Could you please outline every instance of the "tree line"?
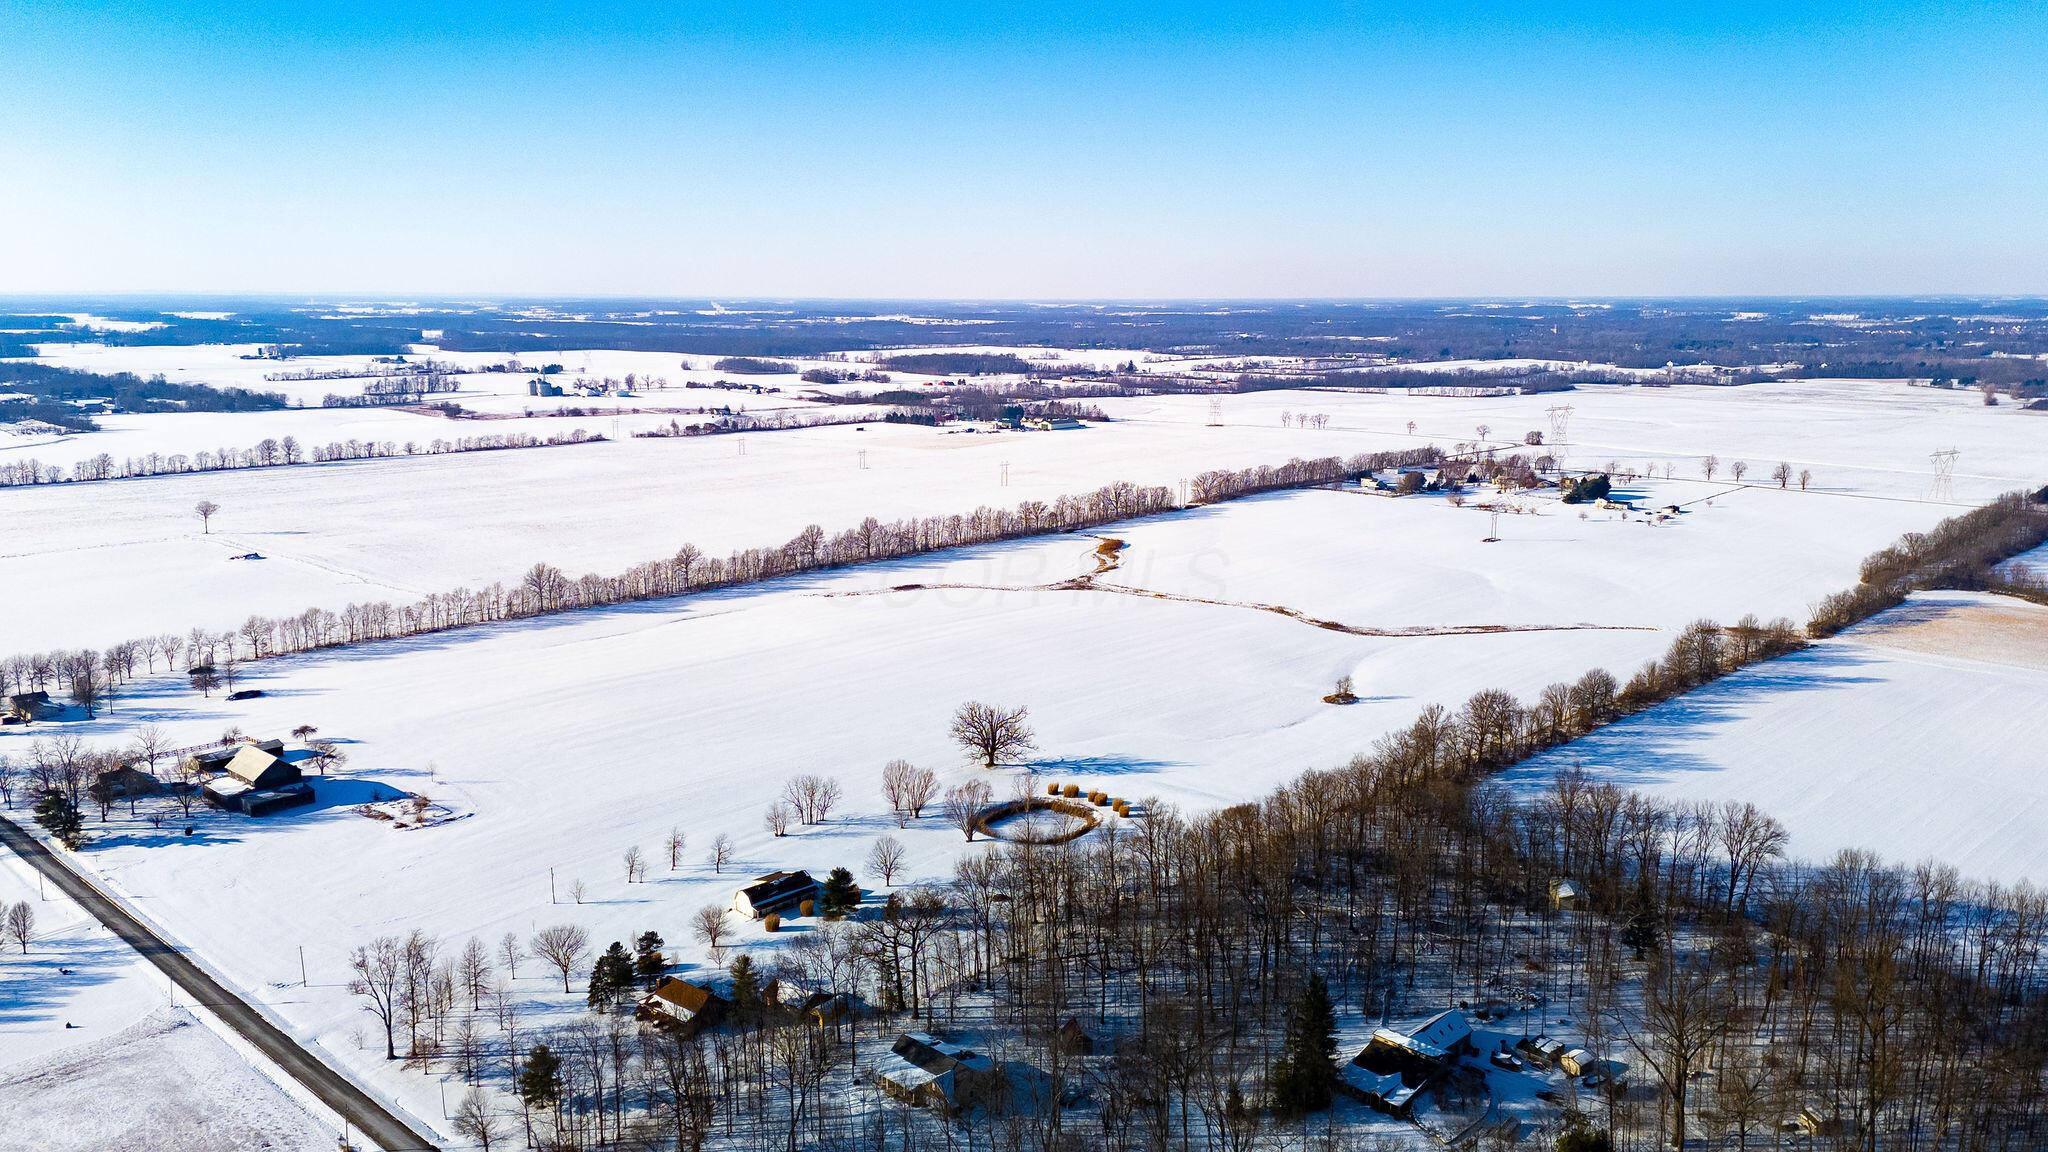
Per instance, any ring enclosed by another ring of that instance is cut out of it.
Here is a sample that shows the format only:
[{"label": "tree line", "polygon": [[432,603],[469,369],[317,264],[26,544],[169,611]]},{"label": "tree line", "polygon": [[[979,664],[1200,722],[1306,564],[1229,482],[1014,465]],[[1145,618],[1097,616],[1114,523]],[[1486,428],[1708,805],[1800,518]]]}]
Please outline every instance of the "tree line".
[{"label": "tree line", "polygon": [[[570,576],[556,566],[537,562],[514,583],[495,582],[480,589],[457,588],[402,605],[385,601],[348,605],[339,612],[317,606],[283,617],[250,616],[236,629],[220,632],[205,628],[124,642],[99,653],[85,650],[19,654],[0,660],[0,694],[45,689],[62,679],[76,702],[99,702],[143,664],[151,671],[159,655],[173,671],[182,657],[188,669],[431,633],[497,622],[747,585],[791,575],[918,555],[954,548],[1088,528],[1179,508],[1171,489],[1119,481],[1082,495],[1024,501],[1012,508],[983,506],[969,513],[882,521],[873,517],[833,535],[813,524],[782,544],[741,549],[718,558],[686,542],[671,556],[640,563],[612,575]],[[1432,449],[1419,449],[1222,472],[1207,472],[1196,486],[1196,502],[1223,500],[1280,487],[1316,485],[1414,459]]]},{"label": "tree line", "polygon": [[89,482],[422,455],[433,455],[559,446],[604,441],[604,435],[579,429],[543,437],[527,433],[498,433],[415,442],[373,441],[354,439],[307,446],[295,437],[265,438],[252,447],[203,450],[190,454],[153,452],[118,459],[106,452],[74,463],[68,471],[59,465],[45,465],[33,458],[0,463],[0,487]]},{"label": "tree line", "polygon": [[2010,492],[1983,506],[1947,519],[1926,533],[1908,533],[1894,544],[1871,555],[1861,565],[1857,586],[1827,596],[1815,606],[1807,631],[1814,637],[1830,636],[1901,603],[1914,591],[1942,588],[1997,591],[2048,602],[2040,580],[2000,570],[2004,561],[2048,542],[2048,489],[2036,493]]}]

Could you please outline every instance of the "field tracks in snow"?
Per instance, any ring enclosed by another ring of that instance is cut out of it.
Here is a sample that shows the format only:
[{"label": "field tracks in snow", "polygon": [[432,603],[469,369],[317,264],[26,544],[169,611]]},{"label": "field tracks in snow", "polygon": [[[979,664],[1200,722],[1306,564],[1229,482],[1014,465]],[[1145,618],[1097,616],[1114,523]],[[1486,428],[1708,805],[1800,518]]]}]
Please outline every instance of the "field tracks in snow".
[{"label": "field tracks in snow", "polygon": [[1103,542],[1089,552],[1094,570],[1063,580],[1040,584],[1012,585],[959,582],[905,583],[884,588],[825,593],[825,597],[849,597],[946,590],[1010,592],[1060,592],[1103,593],[1277,614],[1320,629],[1359,636],[1392,638],[1573,631],[1659,631],[1655,626],[1590,623],[1586,622],[1551,624],[1470,624],[1387,626],[1357,625],[1318,617],[1285,605],[1205,597],[1099,582],[1099,578],[1119,569],[1127,543],[1118,537],[1097,537]]}]

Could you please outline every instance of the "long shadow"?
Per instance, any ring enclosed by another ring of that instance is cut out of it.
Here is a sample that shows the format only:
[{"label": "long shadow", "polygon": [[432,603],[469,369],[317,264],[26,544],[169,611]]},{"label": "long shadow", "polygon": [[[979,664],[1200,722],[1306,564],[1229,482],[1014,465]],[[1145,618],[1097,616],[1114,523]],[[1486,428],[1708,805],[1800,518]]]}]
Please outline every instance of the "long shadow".
[{"label": "long shadow", "polygon": [[411,792],[372,778],[314,776],[305,781],[313,786],[315,800],[309,804],[282,809],[258,817],[216,809],[202,800],[195,803],[190,814],[171,812],[164,817],[161,829],[147,826],[145,817],[128,817],[123,809],[120,823],[101,824],[88,817],[86,825],[88,851],[127,847],[162,849],[177,845],[206,845],[233,844],[304,828],[309,823],[361,818],[353,811],[361,805],[401,799]]},{"label": "long shadow", "polygon": [[1826,644],[1788,655],[1730,675],[1658,705],[1504,771],[1498,778],[1507,787],[1527,791],[1547,788],[1560,769],[1581,761],[1598,779],[1627,787],[1665,781],[1681,774],[1722,772],[1726,766],[1688,749],[1712,744],[1712,729],[1742,720],[1748,705],[1788,693],[1815,692],[1881,682],[1882,678],[1850,671],[1876,661],[1846,645]]},{"label": "long shadow", "polygon": [[135,958],[128,946],[110,933],[94,932],[88,920],[75,930],[83,935],[58,940],[32,941],[30,951],[24,955],[16,946],[0,951],[0,1025],[28,1024],[57,1018],[59,1005],[87,989],[114,981]]},{"label": "long shadow", "polygon": [[1032,761],[1030,766],[1037,772],[1104,776],[1131,775],[1163,772],[1185,767],[1184,762],[1123,755],[1086,756],[1049,758]]}]

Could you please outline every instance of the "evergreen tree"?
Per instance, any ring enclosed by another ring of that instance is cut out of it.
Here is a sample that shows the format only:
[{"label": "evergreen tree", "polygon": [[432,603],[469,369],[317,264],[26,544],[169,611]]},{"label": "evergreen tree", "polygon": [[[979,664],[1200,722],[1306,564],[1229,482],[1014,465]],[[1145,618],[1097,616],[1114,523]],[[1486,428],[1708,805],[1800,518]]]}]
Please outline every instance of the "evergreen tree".
[{"label": "evergreen tree", "polygon": [[840,919],[860,903],[861,892],[849,870],[843,867],[834,867],[823,885],[819,904],[821,913],[829,919]]},{"label": "evergreen tree", "polygon": [[732,981],[732,1000],[736,1019],[743,1023],[758,1019],[761,1014],[763,995],[758,972],[750,957],[743,953],[734,959],[729,968]]},{"label": "evergreen tree", "polygon": [[1554,1152],[1614,1152],[1614,1144],[1610,1133],[1606,1130],[1592,1126],[1586,1114],[1574,1109],[1566,1109],[1563,1118],[1565,1129],[1553,1143]]},{"label": "evergreen tree", "polygon": [[594,963],[589,985],[588,1002],[595,1009],[608,1009],[633,987],[635,969],[633,961],[620,942],[614,941]]},{"label": "evergreen tree", "polygon": [[1646,951],[1656,947],[1661,937],[1661,924],[1656,910],[1648,903],[1639,901],[1632,908],[1620,938],[1622,943],[1631,949],[1635,959],[1640,960]]},{"label": "evergreen tree", "polygon": [[652,931],[642,932],[636,940],[636,956],[633,969],[645,988],[651,990],[658,981],[667,965],[663,951],[666,942],[659,933]]},{"label": "evergreen tree", "polygon": [[530,1053],[519,1079],[518,1087],[519,1095],[528,1108],[551,1107],[558,1105],[561,1097],[560,1061],[544,1043],[535,1046]]},{"label": "evergreen tree", "polygon": [[67,848],[75,850],[84,843],[82,824],[77,805],[60,792],[48,791],[38,800],[33,810],[34,820]]},{"label": "evergreen tree", "polygon": [[1336,1031],[1334,1010],[1324,978],[1313,972],[1289,1009],[1282,1054],[1272,1073],[1275,1110],[1284,1116],[1295,1117],[1330,1107],[1337,1078],[1336,1065]]}]

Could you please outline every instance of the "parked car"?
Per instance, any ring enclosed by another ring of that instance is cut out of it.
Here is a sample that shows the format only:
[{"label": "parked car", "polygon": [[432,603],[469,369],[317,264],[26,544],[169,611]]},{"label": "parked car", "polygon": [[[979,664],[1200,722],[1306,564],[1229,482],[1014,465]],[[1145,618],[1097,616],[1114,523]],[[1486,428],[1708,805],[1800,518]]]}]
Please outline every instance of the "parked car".
[{"label": "parked car", "polygon": [[1504,1051],[1496,1051],[1490,1057],[1490,1062],[1500,1069],[1513,1072],[1519,1072],[1524,1070],[1526,1066],[1524,1061],[1510,1052]]}]

